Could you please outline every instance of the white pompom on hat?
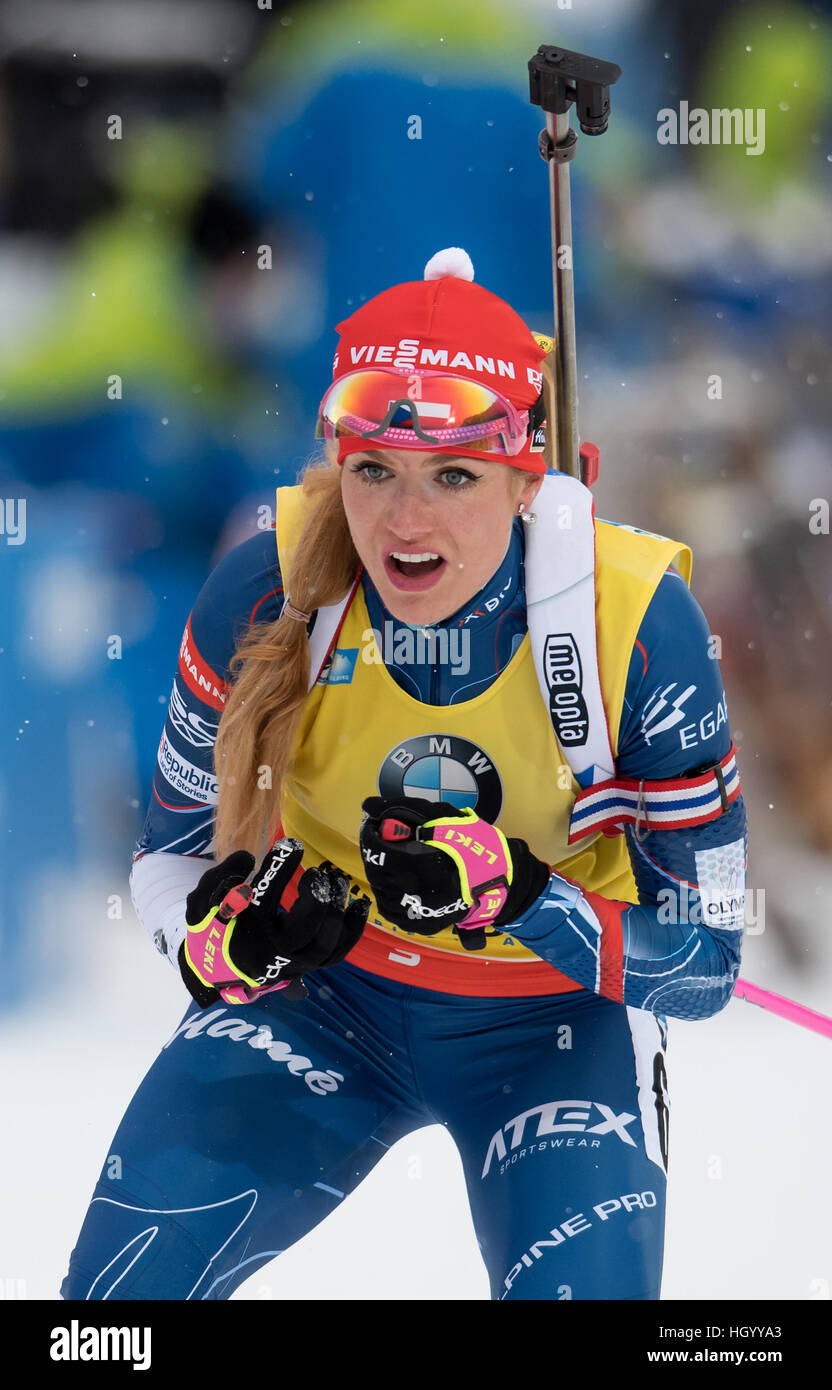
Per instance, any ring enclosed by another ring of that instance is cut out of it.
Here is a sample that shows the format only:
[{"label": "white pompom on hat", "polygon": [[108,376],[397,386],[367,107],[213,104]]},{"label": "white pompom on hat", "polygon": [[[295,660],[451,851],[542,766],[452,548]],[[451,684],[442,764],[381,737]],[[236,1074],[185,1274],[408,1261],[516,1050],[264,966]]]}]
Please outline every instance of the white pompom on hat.
[{"label": "white pompom on hat", "polygon": [[424,277],[426,281],[439,279],[447,277],[470,281],[474,281],[474,268],[470,257],[466,251],[459,247],[449,247],[435,253],[425,266]]}]

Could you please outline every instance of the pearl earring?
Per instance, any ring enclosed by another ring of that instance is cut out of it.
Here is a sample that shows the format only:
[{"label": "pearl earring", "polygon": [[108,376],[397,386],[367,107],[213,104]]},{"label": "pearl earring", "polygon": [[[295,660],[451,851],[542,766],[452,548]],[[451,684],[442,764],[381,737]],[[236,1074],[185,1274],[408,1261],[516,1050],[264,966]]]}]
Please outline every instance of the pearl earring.
[{"label": "pearl earring", "polygon": [[531,524],[535,523],[537,518],[535,512],[527,512],[525,508],[525,504],[520,503],[518,509],[518,515],[523,523],[527,524]]}]

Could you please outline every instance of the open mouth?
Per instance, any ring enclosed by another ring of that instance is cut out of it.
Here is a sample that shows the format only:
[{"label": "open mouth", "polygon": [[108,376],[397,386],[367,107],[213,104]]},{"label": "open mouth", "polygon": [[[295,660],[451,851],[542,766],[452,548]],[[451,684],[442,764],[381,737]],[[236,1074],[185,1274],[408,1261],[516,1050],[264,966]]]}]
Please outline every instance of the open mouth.
[{"label": "open mouth", "polygon": [[414,577],[435,572],[443,562],[439,555],[431,552],[405,555],[399,552],[392,552],[391,556],[394,566],[399,572],[407,577]]},{"label": "open mouth", "polygon": [[431,587],[446,564],[444,558],[433,551],[415,552],[394,551],[387,554],[385,558],[385,569],[389,577],[397,588],[413,590]]}]

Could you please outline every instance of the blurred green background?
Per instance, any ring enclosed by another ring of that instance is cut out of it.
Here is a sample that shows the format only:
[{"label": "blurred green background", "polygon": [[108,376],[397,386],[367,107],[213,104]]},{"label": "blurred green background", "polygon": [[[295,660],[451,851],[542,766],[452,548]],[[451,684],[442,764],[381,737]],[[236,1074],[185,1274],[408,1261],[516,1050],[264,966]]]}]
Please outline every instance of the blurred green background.
[{"label": "blurred green background", "polygon": [[[437,248],[461,244],[473,257],[477,278],[544,332],[552,326],[547,172],[536,151],[540,114],[529,105],[526,62],[541,42],[554,42],[620,63],[609,133],[581,139],[572,175],[582,435],[602,448],[597,513],[684,539],[694,547],[694,589],[721,644],[721,661],[751,820],[750,884],[766,886],[767,950],[810,973],[830,901],[821,870],[832,847],[831,538],[810,531],[811,501],[832,493],[830,343],[832,5],[824,3],[610,0],[561,8],[550,0],[426,0],[407,8],[375,0],[316,0],[261,8],[252,0],[3,0],[0,4],[0,466],[7,527],[0,541],[3,750],[0,777],[3,972],[0,1006],[13,1009],[44,983],[38,964],[49,957],[48,990],[75,979],[74,951],[54,918],[56,885],[73,884],[84,900],[83,928],[99,931],[109,893],[125,893],[131,849],[142,822],[182,628],[200,585],[219,555],[257,529],[259,510],[311,455],[316,407],[328,381],[336,321],[389,284],[418,277]],[[657,142],[658,112],[692,107],[764,110],[765,148]],[[25,501],[25,542],[7,533]],[[121,659],[107,659],[111,637],[121,637]]]}]

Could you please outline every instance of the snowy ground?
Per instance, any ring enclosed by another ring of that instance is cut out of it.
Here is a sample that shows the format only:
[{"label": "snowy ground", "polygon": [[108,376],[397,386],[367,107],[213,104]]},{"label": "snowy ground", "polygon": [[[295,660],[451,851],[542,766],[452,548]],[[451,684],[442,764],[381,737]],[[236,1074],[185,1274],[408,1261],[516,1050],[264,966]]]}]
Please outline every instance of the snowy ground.
[{"label": "snowy ground", "polygon": [[[672,1023],[669,1064],[672,1103],[669,1213],[663,1295],[666,1299],[810,1299],[830,1296],[832,1285],[832,1126],[828,1096],[832,1043],[735,1000],[724,1013],[702,1024]],[[137,1083],[182,1013],[182,984],[152,949],[129,911],[126,919],[97,930],[97,955],[87,934],[87,957],[75,961],[77,986],[0,1023],[0,1102],[3,1117],[0,1276],[8,1293],[39,1299],[54,1299],[110,1138]],[[474,1238],[459,1160],[445,1130],[431,1126],[398,1143],[354,1195],[298,1245],[252,1277],[235,1296],[250,1299],[488,1299],[487,1281]],[[787,974],[778,945],[767,933],[748,940],[743,975],[827,1011],[832,1009],[832,945],[814,959],[812,976]],[[818,903],[817,861],[810,862],[800,874],[807,912]],[[820,900],[829,900],[829,882],[821,885]]]}]

